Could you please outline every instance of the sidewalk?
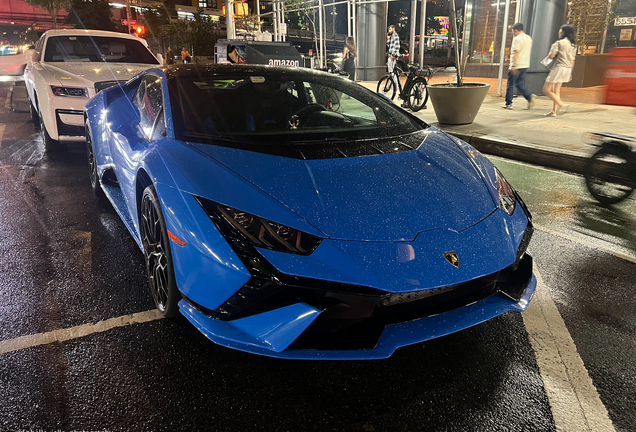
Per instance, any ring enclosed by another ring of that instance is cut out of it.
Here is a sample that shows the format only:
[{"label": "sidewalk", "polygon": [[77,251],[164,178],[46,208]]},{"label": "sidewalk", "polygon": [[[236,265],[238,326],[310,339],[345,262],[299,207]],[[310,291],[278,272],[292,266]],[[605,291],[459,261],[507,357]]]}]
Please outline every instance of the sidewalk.
[{"label": "sidewalk", "polygon": [[[521,97],[516,97],[513,102],[514,110],[503,110],[504,98],[496,96],[497,79],[481,78],[465,78],[464,82],[485,82],[491,84],[490,90],[474,122],[468,125],[442,125],[437,122],[432,105],[429,100],[428,108],[414,114],[426,122],[442,129],[466,141],[484,153],[490,154],[573,172],[581,172],[585,161],[595,149],[583,142],[581,137],[590,132],[610,132],[627,135],[636,136],[636,108],[602,105],[603,87],[582,88],[563,88],[561,94],[563,101],[571,105],[566,113],[557,117],[547,117],[543,115],[550,111],[552,102],[545,96],[539,96],[533,110],[526,110],[527,102]],[[453,81],[454,76],[449,74],[433,77],[430,83],[439,83]],[[377,82],[361,82],[361,84],[375,91]],[[503,80],[502,90],[505,94],[506,80]]]}]

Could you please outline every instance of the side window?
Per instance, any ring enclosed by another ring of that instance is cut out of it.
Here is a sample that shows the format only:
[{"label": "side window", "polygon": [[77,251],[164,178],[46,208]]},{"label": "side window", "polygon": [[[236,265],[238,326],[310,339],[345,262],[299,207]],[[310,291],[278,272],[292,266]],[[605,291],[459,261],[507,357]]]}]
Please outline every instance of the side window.
[{"label": "side window", "polygon": [[44,34],[36,43],[35,48],[37,55],[37,61],[41,61],[43,48],[44,40]]},{"label": "side window", "polygon": [[157,140],[165,136],[166,131],[165,120],[163,109],[163,97],[162,86],[160,78],[154,75],[146,75],[141,82],[133,98],[133,103],[138,109],[140,113],[140,126],[146,136],[151,140]]}]

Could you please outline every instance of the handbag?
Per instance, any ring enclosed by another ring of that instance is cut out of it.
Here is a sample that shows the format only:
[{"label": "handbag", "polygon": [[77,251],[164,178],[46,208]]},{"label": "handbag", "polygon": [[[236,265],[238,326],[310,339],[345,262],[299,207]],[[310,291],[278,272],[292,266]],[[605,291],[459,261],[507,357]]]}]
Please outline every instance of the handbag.
[{"label": "handbag", "polygon": [[553,68],[556,63],[555,61],[558,55],[558,53],[556,54],[554,58],[550,58],[549,55],[547,56],[542,60],[539,62],[545,67],[550,69]]},{"label": "handbag", "polygon": [[[556,60],[559,54],[558,50],[555,55],[551,60],[549,57],[549,53],[542,61],[541,59],[540,63],[547,68],[552,69],[556,64]],[[560,48],[558,44],[557,42],[557,46]]]}]

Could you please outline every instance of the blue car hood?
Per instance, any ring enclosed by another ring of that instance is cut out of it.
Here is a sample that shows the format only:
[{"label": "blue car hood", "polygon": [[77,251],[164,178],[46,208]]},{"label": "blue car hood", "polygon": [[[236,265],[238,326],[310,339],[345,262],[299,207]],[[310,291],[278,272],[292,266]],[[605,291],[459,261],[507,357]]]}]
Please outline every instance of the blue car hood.
[{"label": "blue car hood", "polygon": [[190,144],[235,172],[286,206],[331,239],[363,241],[412,241],[420,232],[443,228],[461,231],[479,222],[493,212],[496,204],[481,177],[460,147],[441,131],[432,128],[422,135],[423,141],[417,150],[367,156],[309,160],[303,160],[214,145]]}]

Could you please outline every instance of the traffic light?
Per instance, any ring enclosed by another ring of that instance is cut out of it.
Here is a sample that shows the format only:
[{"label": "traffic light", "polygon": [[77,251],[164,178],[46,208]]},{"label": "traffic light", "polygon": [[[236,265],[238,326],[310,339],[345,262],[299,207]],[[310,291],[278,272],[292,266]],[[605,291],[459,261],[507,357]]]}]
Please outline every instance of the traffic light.
[{"label": "traffic light", "polygon": [[130,33],[132,34],[140,37],[144,35],[145,33],[145,27],[141,25],[131,25],[131,28]]}]

